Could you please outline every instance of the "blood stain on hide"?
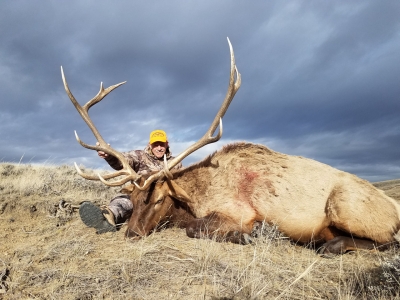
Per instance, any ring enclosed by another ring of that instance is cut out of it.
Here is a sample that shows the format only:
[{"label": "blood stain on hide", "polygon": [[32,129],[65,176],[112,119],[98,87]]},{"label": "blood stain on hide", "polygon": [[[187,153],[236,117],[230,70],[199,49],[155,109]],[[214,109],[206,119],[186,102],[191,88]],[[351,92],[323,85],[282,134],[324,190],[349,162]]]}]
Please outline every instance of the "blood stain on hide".
[{"label": "blood stain on hide", "polygon": [[255,185],[255,180],[259,177],[259,173],[250,170],[243,166],[238,170],[239,178],[238,191],[238,195],[239,199],[246,200],[252,195],[256,184]]}]

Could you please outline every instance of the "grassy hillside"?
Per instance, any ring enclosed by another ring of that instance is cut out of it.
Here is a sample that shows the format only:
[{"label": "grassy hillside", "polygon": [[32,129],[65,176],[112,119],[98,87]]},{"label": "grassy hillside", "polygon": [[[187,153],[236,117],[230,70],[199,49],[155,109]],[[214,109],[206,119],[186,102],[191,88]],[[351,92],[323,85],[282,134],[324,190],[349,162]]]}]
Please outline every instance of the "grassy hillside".
[{"label": "grassy hillside", "polygon": [[373,185],[380,189],[385,191],[386,194],[395,199],[399,201],[400,201],[400,179],[395,179],[397,180],[391,180],[373,183]]},{"label": "grassy hillside", "polygon": [[[313,249],[296,245],[280,235],[271,228],[265,228],[263,236],[256,239],[254,244],[245,246],[187,238],[184,230],[176,228],[162,230],[136,242],[124,240],[124,227],[119,232],[96,235],[94,229],[84,227],[75,208],[82,200],[90,200],[103,205],[118,192],[118,188],[109,188],[100,183],[83,180],[70,166],[39,166],[2,163],[0,169],[0,298],[7,299],[388,299],[399,298],[400,259],[396,247],[384,252],[355,252],[329,259],[319,257]],[[395,198],[400,199],[400,179],[374,184]]]}]

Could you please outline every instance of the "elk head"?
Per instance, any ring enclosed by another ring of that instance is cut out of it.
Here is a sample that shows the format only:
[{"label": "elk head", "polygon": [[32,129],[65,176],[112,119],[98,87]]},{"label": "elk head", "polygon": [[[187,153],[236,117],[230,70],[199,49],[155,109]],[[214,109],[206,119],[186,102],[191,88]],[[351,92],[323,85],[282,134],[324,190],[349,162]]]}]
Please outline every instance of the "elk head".
[{"label": "elk head", "polygon": [[[172,179],[153,181],[146,190],[140,189],[132,184],[121,191],[130,194],[134,209],[133,217],[130,218],[125,235],[128,238],[137,239],[148,234],[160,225],[165,223],[185,225],[187,221],[193,218],[186,203],[191,201],[189,197],[184,190],[179,187]],[[138,185],[142,185],[146,181],[145,177],[138,180]]]},{"label": "elk head", "polygon": [[[62,67],[61,66],[62,77],[65,89],[70,99],[83,119],[87,124],[97,140],[97,145],[89,145],[81,141],[75,131],[77,141],[85,148],[93,150],[101,151],[118,158],[121,162],[123,167],[121,170],[102,176],[98,173],[96,176],[84,173],[79,168],[75,162],[76,171],[83,177],[90,180],[100,180],[105,184],[109,186],[121,186],[130,181],[134,183],[124,188],[125,192],[130,194],[134,210],[128,225],[127,236],[142,236],[148,234],[162,220],[169,216],[173,210],[173,198],[183,202],[188,202],[190,198],[177,184],[173,182],[173,174],[169,171],[178,164],[186,157],[195,151],[208,144],[218,141],[222,135],[222,119],[241,84],[241,76],[236,67],[234,55],[231,43],[228,38],[231,61],[230,76],[228,89],[224,100],[210,127],[204,136],[173,159],[168,162],[164,159],[164,169],[145,178],[143,178],[136,173],[122,154],[114,149],[108,144],[104,140],[94,125],[88,114],[89,108],[100,101],[109,93],[116,88],[125,83],[123,82],[104,89],[101,82],[100,89],[97,95],[83,106],[80,106],[70,91],[65,78]],[[109,181],[109,179],[115,178],[123,175],[122,179],[114,181]],[[214,133],[219,125],[219,132],[214,137]]]}]

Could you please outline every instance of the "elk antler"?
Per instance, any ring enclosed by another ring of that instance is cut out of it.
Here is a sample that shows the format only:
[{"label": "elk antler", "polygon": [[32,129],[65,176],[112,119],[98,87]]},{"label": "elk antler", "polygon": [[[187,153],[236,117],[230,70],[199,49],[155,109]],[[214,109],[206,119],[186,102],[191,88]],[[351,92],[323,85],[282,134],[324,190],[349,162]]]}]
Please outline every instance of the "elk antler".
[{"label": "elk antler", "polygon": [[[80,169],[75,162],[75,167],[79,175],[86,179],[93,180],[100,180],[105,184],[111,186],[119,186],[131,180],[135,181],[141,177],[132,169],[132,168],[122,153],[118,152],[109,145],[104,140],[94,125],[88,114],[88,110],[94,105],[99,102],[112,91],[126,82],[122,82],[104,89],[102,82],[100,85],[100,89],[97,95],[89,101],[82,107],[75,99],[70,90],[64,75],[63,68],[61,67],[62,78],[66,92],[70,99],[81,116],[93,133],[97,141],[97,145],[89,145],[80,140],[76,132],[75,135],[78,142],[85,148],[93,150],[102,151],[119,159],[122,165],[122,169],[118,171],[102,176],[99,174],[96,176],[84,173]],[[113,182],[105,181],[108,179],[114,178],[123,175],[127,175],[123,179]]]},{"label": "elk antler", "polygon": [[[231,64],[229,86],[225,98],[210,127],[203,137],[180,154],[176,157],[168,162],[168,166],[165,166],[164,170],[161,171],[151,176],[144,182],[143,186],[139,186],[135,183],[138,188],[143,190],[147,188],[154,181],[166,176],[167,172],[177,165],[179,163],[186,157],[195,151],[208,144],[216,142],[221,138],[223,130],[222,123],[222,118],[225,114],[230,104],[236,93],[240,87],[241,83],[241,76],[237,68],[235,63],[235,59],[233,49],[231,44],[229,38],[227,38],[230,50]],[[214,133],[218,126],[219,124],[219,131],[217,135],[213,136]]]}]

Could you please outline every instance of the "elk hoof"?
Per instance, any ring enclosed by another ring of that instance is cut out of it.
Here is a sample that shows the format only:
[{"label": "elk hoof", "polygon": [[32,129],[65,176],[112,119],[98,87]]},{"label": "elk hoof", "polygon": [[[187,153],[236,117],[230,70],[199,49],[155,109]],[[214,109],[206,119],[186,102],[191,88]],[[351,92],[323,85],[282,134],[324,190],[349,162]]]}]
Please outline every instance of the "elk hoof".
[{"label": "elk hoof", "polygon": [[245,245],[252,244],[253,242],[253,241],[249,234],[245,233],[243,233],[242,236],[242,242],[241,244]]},{"label": "elk hoof", "polygon": [[186,232],[187,236],[191,238],[195,238],[199,239],[200,238],[200,234],[197,228],[196,228],[192,226],[188,226],[187,228],[186,226]]},{"label": "elk hoof", "polygon": [[342,238],[343,237],[335,237],[334,239],[330,240],[322,245],[317,251],[320,255],[321,253],[323,257],[331,257],[333,256],[342,254],[346,252],[347,248],[345,242]]}]

